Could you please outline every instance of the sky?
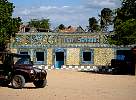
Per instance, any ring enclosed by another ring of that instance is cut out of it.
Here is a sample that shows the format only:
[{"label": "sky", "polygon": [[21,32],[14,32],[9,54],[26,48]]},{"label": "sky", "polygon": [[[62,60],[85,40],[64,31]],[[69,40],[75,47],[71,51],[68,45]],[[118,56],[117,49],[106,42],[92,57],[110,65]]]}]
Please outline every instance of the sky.
[{"label": "sky", "polygon": [[99,18],[98,16],[103,8],[107,8],[114,9],[120,7],[121,3],[120,0],[8,0],[14,4],[15,8],[14,7],[13,17],[21,17],[22,21],[25,23],[31,20],[32,19],[40,19],[45,18],[50,19],[51,27],[54,28],[61,24],[65,24],[63,25],[68,26],[70,25],[76,27],[80,25],[80,26],[84,27],[88,26],[88,19],[92,17],[96,17],[96,19],[100,19]]}]

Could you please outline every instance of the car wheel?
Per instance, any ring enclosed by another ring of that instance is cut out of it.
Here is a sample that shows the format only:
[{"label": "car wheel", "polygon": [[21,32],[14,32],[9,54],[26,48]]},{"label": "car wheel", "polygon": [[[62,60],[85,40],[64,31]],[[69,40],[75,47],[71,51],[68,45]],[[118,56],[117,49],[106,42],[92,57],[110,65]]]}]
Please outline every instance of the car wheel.
[{"label": "car wheel", "polygon": [[11,83],[13,88],[18,89],[22,89],[20,88],[24,87],[25,83],[25,78],[21,75],[15,75],[12,80]]},{"label": "car wheel", "polygon": [[32,83],[38,88],[44,88],[46,86],[47,82],[46,78],[45,80],[36,80]]}]

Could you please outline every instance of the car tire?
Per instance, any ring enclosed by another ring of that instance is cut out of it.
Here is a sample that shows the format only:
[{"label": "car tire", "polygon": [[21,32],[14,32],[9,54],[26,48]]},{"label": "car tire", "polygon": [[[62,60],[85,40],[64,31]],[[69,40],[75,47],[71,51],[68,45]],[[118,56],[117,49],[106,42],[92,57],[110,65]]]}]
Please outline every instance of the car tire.
[{"label": "car tire", "polygon": [[47,84],[47,80],[45,79],[43,80],[36,80],[32,83],[38,88],[44,88],[46,85]]},{"label": "car tire", "polygon": [[20,89],[24,87],[25,83],[25,78],[21,75],[15,75],[12,79],[11,83],[12,87],[16,89]]}]

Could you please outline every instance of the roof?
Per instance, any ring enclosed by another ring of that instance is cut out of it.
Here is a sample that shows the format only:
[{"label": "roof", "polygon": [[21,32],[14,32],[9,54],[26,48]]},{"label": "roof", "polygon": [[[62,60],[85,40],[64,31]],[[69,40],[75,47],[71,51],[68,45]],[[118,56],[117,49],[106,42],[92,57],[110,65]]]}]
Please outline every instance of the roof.
[{"label": "roof", "polygon": [[76,28],[72,27],[73,26],[68,26],[68,27],[62,30],[59,30],[59,32],[65,32],[69,33],[76,32]]},{"label": "roof", "polygon": [[78,28],[77,26],[76,32],[81,32],[79,33],[84,32],[85,32],[85,31],[80,25]]}]

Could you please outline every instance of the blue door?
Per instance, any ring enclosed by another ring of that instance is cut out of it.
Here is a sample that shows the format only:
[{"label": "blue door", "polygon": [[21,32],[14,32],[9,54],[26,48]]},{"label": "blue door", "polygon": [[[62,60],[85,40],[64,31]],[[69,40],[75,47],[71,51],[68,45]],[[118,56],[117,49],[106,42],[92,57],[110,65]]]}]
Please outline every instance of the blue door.
[{"label": "blue door", "polygon": [[55,52],[55,68],[61,68],[62,65],[64,65],[64,52]]}]

